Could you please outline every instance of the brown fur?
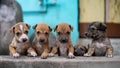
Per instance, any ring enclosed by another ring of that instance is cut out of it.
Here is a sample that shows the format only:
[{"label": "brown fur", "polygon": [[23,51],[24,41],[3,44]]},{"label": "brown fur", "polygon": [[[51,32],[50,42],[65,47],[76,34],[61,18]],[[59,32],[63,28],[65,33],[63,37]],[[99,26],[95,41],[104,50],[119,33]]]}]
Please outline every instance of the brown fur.
[{"label": "brown fur", "polygon": [[[27,38],[25,42],[19,40],[22,35],[25,34],[27,36],[28,35],[28,31],[30,27],[29,25],[22,22],[19,23],[13,26],[10,30],[10,31],[14,33],[14,37],[10,45],[9,46],[10,55],[14,56],[15,57],[19,57],[21,55],[26,55],[27,54],[27,50],[30,48],[30,44],[28,39]],[[24,26],[23,27],[23,30],[20,29],[20,25]],[[16,34],[19,32],[19,35]]]},{"label": "brown fur", "polygon": [[[58,52],[60,52],[61,57],[62,56],[66,56],[68,51],[68,57],[70,58],[74,58],[73,52],[74,54],[74,50],[70,37],[70,33],[73,29],[74,28],[70,25],[66,23],[61,23],[59,24],[55,27],[54,32],[55,30],[57,34],[56,38],[56,42],[50,54],[49,55],[49,56],[53,56]],[[58,48],[59,50],[60,51],[57,50]]]},{"label": "brown fur", "polygon": [[49,25],[42,23],[38,23],[40,24],[35,24],[37,25],[33,26],[33,29],[35,29],[35,35],[32,45],[34,49],[39,56],[40,54],[42,59],[48,58],[47,57],[49,52],[49,50],[50,52],[48,39],[50,32],[53,30],[49,27],[51,26],[47,26]]}]

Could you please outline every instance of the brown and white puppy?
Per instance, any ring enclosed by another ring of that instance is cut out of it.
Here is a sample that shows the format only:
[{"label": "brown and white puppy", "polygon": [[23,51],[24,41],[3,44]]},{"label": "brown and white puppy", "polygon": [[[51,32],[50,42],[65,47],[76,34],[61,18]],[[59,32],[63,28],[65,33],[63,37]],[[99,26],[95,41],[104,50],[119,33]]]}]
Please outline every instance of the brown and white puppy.
[{"label": "brown and white puppy", "polygon": [[49,41],[48,43],[49,39],[48,41],[49,35],[52,30],[49,25],[48,25],[44,23],[38,23],[40,24],[35,24],[37,25],[33,26],[34,31],[35,30],[34,36],[35,35],[33,40],[32,45],[37,54],[41,56],[42,59],[46,59],[48,55],[50,50],[49,47]]},{"label": "brown and white puppy", "polygon": [[[11,28],[10,30],[13,34],[14,32],[14,37],[10,45],[9,46],[10,55],[12,55],[14,57],[19,57],[21,55],[26,55],[29,48],[30,48],[31,50],[28,36],[28,32],[30,27],[29,25],[22,22],[21,22],[19,23],[18,23]],[[35,52],[32,52],[31,56],[32,54],[32,56],[36,56]]]},{"label": "brown and white puppy", "polygon": [[106,55],[108,57],[113,57],[113,48],[110,42],[110,41],[106,36],[106,28],[107,28],[105,24],[100,22],[95,22],[91,23],[88,27],[88,29],[86,33],[85,34],[86,37],[91,38],[92,38],[92,42],[89,46],[88,52],[85,54],[83,55],[86,56],[94,56],[92,55],[99,56],[105,56]]},{"label": "brown and white puppy", "polygon": [[66,23],[61,23],[59,24],[55,27],[54,32],[55,30],[57,34],[56,38],[56,42],[50,54],[49,55],[49,56],[53,56],[58,52],[60,53],[57,53],[61,56],[68,56],[70,58],[74,58],[73,52],[74,54],[74,49],[71,41],[70,34],[73,29],[74,28],[70,25]]}]

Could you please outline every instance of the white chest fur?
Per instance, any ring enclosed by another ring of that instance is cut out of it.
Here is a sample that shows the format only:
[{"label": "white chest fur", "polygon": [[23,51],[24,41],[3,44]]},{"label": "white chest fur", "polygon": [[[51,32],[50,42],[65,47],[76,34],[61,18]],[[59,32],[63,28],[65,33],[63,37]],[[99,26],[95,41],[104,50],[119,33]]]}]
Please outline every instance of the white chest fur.
[{"label": "white chest fur", "polygon": [[96,45],[96,47],[100,48],[106,46],[105,44],[97,42]]},{"label": "white chest fur", "polygon": [[14,47],[20,48],[21,47],[25,47],[27,45],[24,43],[20,43],[14,42]]},{"label": "white chest fur", "polygon": [[40,45],[38,41],[36,45],[38,48],[42,48],[42,47],[41,43]]},{"label": "white chest fur", "polygon": [[60,55],[63,56],[67,56],[68,44],[59,44],[60,51]]}]

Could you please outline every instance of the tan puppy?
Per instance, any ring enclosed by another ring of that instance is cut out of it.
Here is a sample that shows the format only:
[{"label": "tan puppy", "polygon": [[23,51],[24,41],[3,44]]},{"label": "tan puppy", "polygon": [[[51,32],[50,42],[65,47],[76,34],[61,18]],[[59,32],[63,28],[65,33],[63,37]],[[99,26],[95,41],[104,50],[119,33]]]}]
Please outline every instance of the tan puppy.
[{"label": "tan puppy", "polygon": [[32,44],[34,49],[37,53],[39,56],[40,54],[42,59],[46,59],[48,55],[50,50],[49,49],[49,44],[48,39],[49,35],[52,30],[50,27],[51,26],[47,26],[49,25],[43,23],[38,23],[40,24],[36,24],[34,27],[33,25],[33,29],[35,29],[35,36]]},{"label": "tan puppy", "polygon": [[[49,56],[54,56],[57,52],[61,52],[58,54],[61,56],[67,56],[67,54],[69,58],[74,58],[73,52],[74,54],[74,50],[70,37],[70,33],[73,29],[74,28],[70,25],[66,23],[60,23],[62,24],[58,24],[55,28],[54,30],[55,30],[57,34],[56,38],[56,42],[53,48],[51,54],[50,52]],[[58,49],[58,50],[57,51],[57,49]]]},{"label": "tan puppy", "polygon": [[22,22],[19,23],[13,26],[10,30],[10,31],[14,33],[14,37],[10,45],[9,44],[10,55],[12,55],[14,57],[19,57],[21,55],[26,55],[27,53],[27,51],[30,47],[30,53],[32,56],[36,56],[36,53],[31,51],[30,45],[28,37],[28,33],[30,26],[29,25]]}]

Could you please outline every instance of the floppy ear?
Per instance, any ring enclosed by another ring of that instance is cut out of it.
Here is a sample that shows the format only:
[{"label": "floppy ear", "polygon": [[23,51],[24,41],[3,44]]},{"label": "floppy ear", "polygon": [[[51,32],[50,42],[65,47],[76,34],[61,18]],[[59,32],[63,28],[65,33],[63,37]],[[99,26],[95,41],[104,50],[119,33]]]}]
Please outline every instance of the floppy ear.
[{"label": "floppy ear", "polygon": [[54,29],[55,32],[58,27],[58,25],[56,25]]},{"label": "floppy ear", "polygon": [[36,29],[37,25],[37,24],[33,26],[33,29]]},{"label": "floppy ear", "polygon": [[49,30],[51,33],[52,29],[49,25]]},{"label": "floppy ear", "polygon": [[10,28],[10,32],[15,33],[15,27],[14,26]]},{"label": "floppy ear", "polygon": [[107,27],[104,23],[100,23],[100,24],[98,29],[102,31],[106,31]]},{"label": "floppy ear", "polygon": [[30,29],[31,26],[28,24],[25,25],[29,28],[27,29]]},{"label": "floppy ear", "polygon": [[69,26],[71,30],[72,32],[73,30],[73,28],[70,24]]}]

